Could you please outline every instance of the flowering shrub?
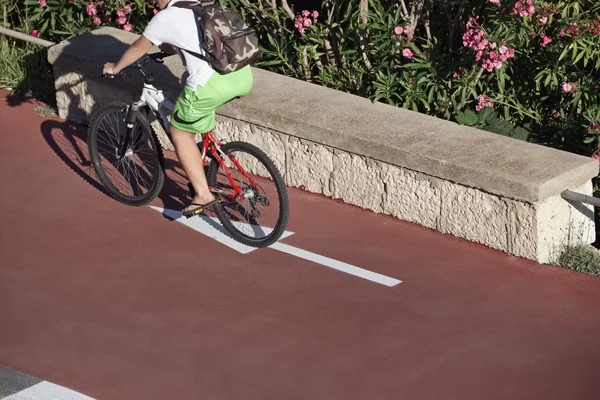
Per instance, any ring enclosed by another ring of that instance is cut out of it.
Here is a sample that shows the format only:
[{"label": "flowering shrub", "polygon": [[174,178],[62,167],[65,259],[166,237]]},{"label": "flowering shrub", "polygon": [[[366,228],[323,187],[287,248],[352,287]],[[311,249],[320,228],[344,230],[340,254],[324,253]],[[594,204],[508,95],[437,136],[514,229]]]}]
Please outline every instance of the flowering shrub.
[{"label": "flowering shrub", "polygon": [[150,1],[140,0],[24,0],[24,8],[18,8],[10,15],[6,15],[3,25],[16,27],[36,37],[43,37],[49,40],[57,41],[86,32],[101,25],[118,27],[127,31],[135,31],[134,27],[141,29],[156,11]]},{"label": "flowering shrub", "polygon": [[[506,135],[600,158],[600,9],[596,1],[516,0],[323,0],[321,8],[307,7],[299,0],[292,4],[286,0],[219,0],[236,9],[256,28],[260,36],[264,58],[256,65],[276,72],[409,109]],[[142,0],[26,0],[11,21],[24,20],[28,33],[55,41],[104,25],[139,33],[156,11],[153,2]]]}]

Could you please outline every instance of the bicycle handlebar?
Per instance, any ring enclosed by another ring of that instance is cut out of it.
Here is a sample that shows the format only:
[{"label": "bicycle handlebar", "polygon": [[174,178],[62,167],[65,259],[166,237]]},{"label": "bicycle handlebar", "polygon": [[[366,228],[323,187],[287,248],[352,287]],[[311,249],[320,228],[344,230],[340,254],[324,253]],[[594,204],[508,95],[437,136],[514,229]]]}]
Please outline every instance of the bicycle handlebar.
[{"label": "bicycle handlebar", "polygon": [[[156,53],[146,54],[133,64],[126,68],[137,67],[141,71],[144,76],[150,76],[153,74],[145,68],[145,64],[146,64],[150,61],[155,61],[156,63],[163,64],[164,62],[164,58],[168,55],[163,52],[158,52]],[[102,78],[113,78],[121,74],[122,71],[116,74],[106,74],[104,73],[99,76]]]}]

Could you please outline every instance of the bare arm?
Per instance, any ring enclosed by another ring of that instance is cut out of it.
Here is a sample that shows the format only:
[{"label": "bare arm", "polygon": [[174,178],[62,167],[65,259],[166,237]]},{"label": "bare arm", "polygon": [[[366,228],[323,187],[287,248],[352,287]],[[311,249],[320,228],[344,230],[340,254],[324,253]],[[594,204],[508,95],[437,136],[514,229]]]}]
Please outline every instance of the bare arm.
[{"label": "bare arm", "polygon": [[138,60],[144,55],[145,55],[152,46],[152,42],[142,35],[127,49],[119,61],[116,65],[112,63],[106,63],[104,66],[104,73],[112,74],[116,74],[128,66],[132,64]]}]

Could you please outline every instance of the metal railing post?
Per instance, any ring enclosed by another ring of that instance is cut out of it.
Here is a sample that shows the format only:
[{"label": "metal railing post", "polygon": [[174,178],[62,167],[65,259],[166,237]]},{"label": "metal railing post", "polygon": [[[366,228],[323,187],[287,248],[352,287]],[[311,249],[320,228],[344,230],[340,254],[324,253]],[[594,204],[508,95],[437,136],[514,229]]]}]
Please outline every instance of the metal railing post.
[{"label": "metal railing post", "polygon": [[20,32],[14,31],[0,26],[0,34],[1,34],[31,43],[45,47],[50,47],[56,44],[55,43],[42,39],[37,38]]},{"label": "metal railing post", "polygon": [[561,193],[561,197],[566,200],[578,201],[583,203],[592,205],[596,207],[600,207],[600,198],[595,197],[576,192],[567,189]]}]

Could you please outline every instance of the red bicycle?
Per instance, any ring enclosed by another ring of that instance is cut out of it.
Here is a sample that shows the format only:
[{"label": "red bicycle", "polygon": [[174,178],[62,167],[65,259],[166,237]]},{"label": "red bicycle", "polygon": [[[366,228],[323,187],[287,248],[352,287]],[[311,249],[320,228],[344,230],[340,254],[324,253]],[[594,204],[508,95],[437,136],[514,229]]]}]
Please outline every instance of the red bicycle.
[{"label": "red bicycle", "polygon": [[[104,104],[95,112],[90,121],[87,140],[90,156],[96,175],[111,197],[122,203],[132,206],[143,206],[153,201],[160,192],[164,182],[165,163],[159,139],[151,127],[147,116],[152,112],[168,134],[169,120],[173,107],[172,102],[164,98],[162,91],[155,88],[152,74],[144,65],[149,61],[163,62],[164,53],[155,53],[143,57],[133,65],[144,75],[144,86],[140,100],[130,104],[114,101]],[[289,216],[289,204],[287,190],[282,177],[274,163],[261,149],[250,143],[239,141],[224,143],[216,139],[213,132],[206,132],[199,144],[210,190],[220,201],[212,207],[218,218],[232,237],[244,244],[254,247],[266,247],[277,241],[285,230]],[[192,185],[188,184],[191,197],[194,196]]]}]

